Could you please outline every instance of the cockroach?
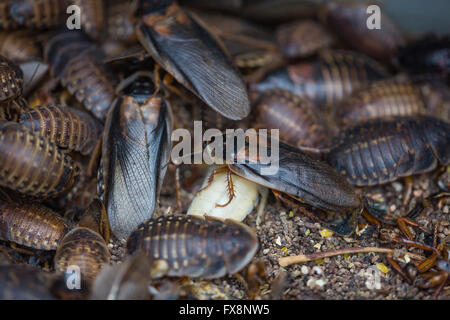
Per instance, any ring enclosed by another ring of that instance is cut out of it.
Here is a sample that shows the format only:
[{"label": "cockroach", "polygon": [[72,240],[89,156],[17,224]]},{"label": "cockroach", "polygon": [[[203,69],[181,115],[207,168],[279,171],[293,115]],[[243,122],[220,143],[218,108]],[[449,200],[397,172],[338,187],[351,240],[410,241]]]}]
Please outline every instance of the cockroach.
[{"label": "cockroach", "polygon": [[445,166],[450,163],[450,124],[441,120],[425,116],[401,117],[388,120],[379,119],[359,124],[344,131],[326,156],[327,162],[338,172],[347,178],[353,185],[362,186],[371,186],[393,181],[399,178],[429,172],[435,169],[439,163]]},{"label": "cockroach", "polygon": [[[71,3],[80,7],[82,13],[81,16],[81,27],[83,31],[87,34],[93,39],[101,39],[106,29],[107,12],[106,11],[106,0],[98,0],[94,1],[90,0],[75,0]],[[123,14],[128,11],[124,11]]]},{"label": "cockroach", "polygon": [[108,109],[115,97],[115,87],[117,83],[115,76],[112,73],[103,63],[103,52],[98,48],[80,31],[71,31],[63,30],[54,34],[47,44],[45,51],[45,60],[49,63],[52,76],[61,81],[62,85],[68,89],[84,107],[88,110],[101,121],[104,121]]},{"label": "cockroach", "polygon": [[395,61],[398,66],[404,70],[415,80],[431,80],[442,79],[448,83],[450,79],[450,36],[427,35],[417,40],[413,41],[399,49]]},{"label": "cockroach", "polygon": [[97,275],[100,271],[104,264],[108,264],[110,259],[110,254],[106,244],[102,237],[98,233],[83,227],[77,227],[66,234],[59,245],[54,259],[55,269],[60,272],[65,273],[69,267],[75,265],[80,268],[81,276],[82,277],[88,280],[94,280]]},{"label": "cockroach", "polygon": [[167,276],[178,276],[201,277],[207,279],[223,277],[227,274],[233,274],[244,268],[257,252],[258,244],[256,234],[251,228],[239,222],[232,220],[225,220],[209,217],[202,218],[194,216],[176,215],[174,216],[163,216],[149,220],[140,225],[130,236],[127,241],[127,252],[132,253],[141,250],[147,255],[152,265],[162,261],[167,265]]},{"label": "cockroach", "polygon": [[0,105],[0,119],[11,121],[18,122],[21,115],[24,110],[28,108],[28,102],[23,97],[19,97],[19,98],[5,102],[1,104]]},{"label": "cockroach", "polygon": [[19,28],[19,24],[11,17],[10,10],[10,6],[12,1],[1,1],[0,4],[0,29],[3,30],[14,30]]},{"label": "cockroach", "polygon": [[313,20],[300,20],[279,26],[276,31],[276,40],[281,51],[286,56],[290,58],[304,58],[312,55],[323,49],[332,47],[335,43],[335,38],[322,26]]},{"label": "cockroach", "polygon": [[31,132],[20,124],[13,122],[0,121],[0,162],[2,165],[0,168],[0,185],[17,191],[26,195],[42,198],[51,198],[56,197],[65,193],[72,187],[77,180],[79,175],[79,165],[70,157],[62,153],[55,144],[42,137]]},{"label": "cockroach", "polygon": [[20,117],[20,123],[34,133],[44,137],[58,145],[61,148],[79,152],[84,155],[90,154],[96,146],[100,138],[102,127],[93,117],[84,111],[66,106],[58,105],[48,104],[26,110]]},{"label": "cockroach", "polygon": [[40,250],[55,250],[64,236],[69,230],[69,225],[59,215],[43,205],[28,203],[9,203],[4,201],[0,201],[0,239],[13,242],[24,246]]},{"label": "cockroach", "polygon": [[121,93],[113,103],[107,117],[103,138],[101,171],[99,181],[101,193],[101,198],[106,206],[112,231],[118,238],[126,238],[138,225],[152,216],[166,171],[166,166],[169,161],[171,146],[172,117],[170,107],[166,100],[155,91],[152,76],[146,73],[137,73],[124,80],[118,89]]},{"label": "cockroach", "polygon": [[62,0],[13,0],[10,5],[10,16],[21,26],[32,29],[44,29],[58,26],[62,26],[67,18],[66,11],[70,1]]},{"label": "cockroach", "polygon": [[239,73],[233,66],[230,60],[217,42],[205,28],[188,13],[179,6],[176,1],[168,0],[161,1],[147,0],[135,0],[132,10],[132,16],[136,24],[136,32],[139,40],[148,53],[172,76],[180,83],[196,95],[208,105],[224,116],[233,120],[240,120],[247,116],[250,110],[246,87]]},{"label": "cockroach", "polygon": [[292,64],[269,73],[265,79],[260,82],[251,85],[251,90],[258,92],[277,88],[291,91],[301,97],[309,98],[314,104],[323,107],[328,107],[350,94],[355,90],[373,81],[387,77],[387,71],[379,64],[375,61],[364,55],[354,52],[338,50],[326,50],[320,52],[317,58],[312,58],[308,61]]},{"label": "cockroach", "polygon": [[0,97],[0,102],[3,102],[14,99],[18,97],[22,94],[24,81],[23,77],[23,73],[19,66],[18,66],[4,56],[0,56],[0,74],[1,84]]},{"label": "cockroach", "polygon": [[[224,167],[216,169],[214,173],[227,172],[227,182],[229,186],[229,202],[221,205],[227,205],[235,196],[235,191],[230,177],[232,173],[270,189],[281,199],[294,204],[298,202],[317,208],[314,215],[300,206],[297,207],[307,215],[322,222],[331,230],[340,235],[349,235],[355,230],[357,221],[362,207],[360,198],[351,184],[326,163],[315,159],[299,149],[270,137],[271,143],[264,144],[260,139],[269,137],[247,131],[245,139],[240,139],[239,135],[231,134],[225,134],[221,136],[216,136],[214,142],[207,145],[204,154],[211,163],[227,163]],[[274,158],[274,151],[278,149],[278,161],[272,161],[264,156],[261,152],[262,146],[266,147],[266,152]],[[215,149],[219,144],[227,153],[221,155]],[[260,151],[259,156],[254,154],[253,150],[256,143]]]},{"label": "cockroach", "polygon": [[290,91],[278,89],[263,92],[253,107],[254,114],[257,125],[269,129],[279,129],[280,139],[294,146],[300,146],[316,148],[324,148],[329,144],[327,131],[323,121],[317,113],[313,105],[306,99],[300,98]]},{"label": "cockroach", "polygon": [[380,22],[381,28],[368,29],[368,4],[355,2],[345,3],[340,3],[334,2],[325,4],[321,9],[319,15],[320,19],[329,29],[334,31],[337,36],[351,48],[379,60],[389,62],[395,55],[399,47],[405,44],[405,37],[396,25],[384,11],[380,18]]},{"label": "cockroach", "polygon": [[52,300],[56,298],[49,291],[50,284],[53,278],[52,274],[43,271],[37,268],[25,265],[11,265],[7,266],[0,266],[0,300]]},{"label": "cockroach", "polygon": [[423,115],[427,114],[427,110],[423,96],[420,87],[411,82],[401,82],[394,79],[387,79],[374,82],[367,87],[358,90],[339,104],[335,111],[335,119],[341,126],[346,127],[377,118],[390,118],[398,116],[408,116]]},{"label": "cockroach", "polygon": [[8,31],[0,31],[0,54],[4,56],[14,62],[18,63],[36,60],[41,60],[41,52],[39,47],[32,37],[32,33],[25,31],[21,30],[19,31],[10,32]]}]

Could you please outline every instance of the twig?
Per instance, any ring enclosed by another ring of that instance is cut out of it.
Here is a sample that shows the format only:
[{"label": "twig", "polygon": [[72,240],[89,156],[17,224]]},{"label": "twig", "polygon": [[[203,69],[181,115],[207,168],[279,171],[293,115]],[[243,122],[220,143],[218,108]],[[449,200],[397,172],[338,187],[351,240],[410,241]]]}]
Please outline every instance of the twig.
[{"label": "twig", "polygon": [[319,259],[345,254],[364,253],[376,252],[381,253],[390,253],[399,252],[412,258],[418,260],[423,260],[426,258],[420,255],[408,252],[396,250],[388,248],[372,247],[353,247],[355,248],[338,249],[325,252],[320,252],[311,254],[303,255],[292,256],[279,258],[279,262],[280,266],[284,267],[292,264],[313,261]]}]

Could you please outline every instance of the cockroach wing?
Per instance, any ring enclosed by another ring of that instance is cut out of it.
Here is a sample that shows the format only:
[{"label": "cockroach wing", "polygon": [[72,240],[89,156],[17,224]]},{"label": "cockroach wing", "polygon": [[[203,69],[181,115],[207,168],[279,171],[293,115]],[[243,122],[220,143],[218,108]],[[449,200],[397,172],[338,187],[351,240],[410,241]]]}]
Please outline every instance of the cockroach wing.
[{"label": "cockroach wing", "polygon": [[137,24],[137,34],[141,43],[159,64],[177,80],[215,110],[229,119],[238,120],[245,118],[250,112],[248,97],[244,82],[216,41],[198,22],[176,4],[172,4],[168,7],[143,16],[141,22]]},{"label": "cockroach wing", "polygon": [[[244,163],[235,163],[229,166],[236,174],[269,188],[285,194],[290,197],[314,207],[320,208],[326,212],[317,213],[320,220],[329,228],[339,234],[346,235],[351,234],[355,229],[361,203],[360,199],[351,185],[331,167],[322,161],[315,160],[295,147],[279,142],[279,162],[266,165],[251,160]],[[262,169],[268,169],[270,165],[278,167],[277,173],[264,175]]]},{"label": "cockroach wing", "polygon": [[161,177],[160,169],[164,167],[162,163],[169,156],[161,155],[161,150],[170,150],[165,135],[168,134],[165,120],[158,119],[158,125],[148,133],[140,108],[132,102],[130,97],[122,97],[115,100],[109,113],[105,127],[102,155],[103,163],[104,200],[110,222],[112,232],[119,238],[127,238],[133,229],[146,220],[150,219],[155,209]]}]

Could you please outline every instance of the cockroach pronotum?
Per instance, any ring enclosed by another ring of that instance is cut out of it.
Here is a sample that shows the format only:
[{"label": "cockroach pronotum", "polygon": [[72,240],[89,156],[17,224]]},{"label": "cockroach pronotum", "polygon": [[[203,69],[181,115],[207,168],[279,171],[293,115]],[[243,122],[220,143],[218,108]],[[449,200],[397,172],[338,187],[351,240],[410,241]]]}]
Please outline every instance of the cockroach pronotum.
[{"label": "cockroach pronotum", "polygon": [[202,277],[208,279],[221,277],[227,274],[233,274],[241,270],[253,258],[258,248],[258,243],[256,235],[252,229],[242,223],[232,220],[221,220],[216,218],[176,215],[174,216],[163,216],[149,220],[140,225],[129,237],[127,243],[127,251],[131,254],[141,249],[148,257],[151,264],[160,263],[166,264],[168,276],[179,276]]}]

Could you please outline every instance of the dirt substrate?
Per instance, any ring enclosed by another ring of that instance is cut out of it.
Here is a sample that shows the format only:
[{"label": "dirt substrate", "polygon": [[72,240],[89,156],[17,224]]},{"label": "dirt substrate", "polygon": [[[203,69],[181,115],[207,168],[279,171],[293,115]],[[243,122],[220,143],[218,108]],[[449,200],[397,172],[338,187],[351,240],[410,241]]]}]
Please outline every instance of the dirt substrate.
[{"label": "dirt substrate", "polygon": [[[364,218],[360,219],[360,227],[352,237],[347,238],[328,234],[323,227],[289,207],[279,202],[270,194],[265,211],[265,218],[260,226],[256,228],[256,212],[249,215],[245,222],[257,231],[260,248],[253,262],[260,261],[264,264],[267,278],[262,281],[254,299],[390,299],[430,299],[434,291],[419,289],[405,281],[389,264],[384,253],[364,253],[336,256],[280,268],[278,260],[281,257],[355,247],[386,247],[423,255],[428,255],[422,250],[390,242],[384,242],[379,239],[375,227],[368,224]],[[242,281],[232,275],[220,279],[209,281],[198,279],[175,280],[189,292],[189,296],[200,299],[247,299],[251,293],[246,289]],[[415,234],[417,240],[432,243],[433,230],[437,226],[437,236],[442,239],[450,234],[450,204],[447,199],[441,210],[425,210],[415,219],[431,233],[427,234],[419,230]],[[404,185],[402,181],[380,187],[372,188],[370,194],[375,198],[385,197],[394,216],[402,215],[403,206],[402,202]],[[414,178],[411,204],[411,208],[422,199],[438,191],[437,184],[438,174],[418,176]],[[175,207],[174,194],[170,187],[166,187],[161,196],[160,213],[174,212]],[[198,177],[190,188],[184,189],[182,195],[183,205],[187,208],[202,180]],[[123,259],[123,247],[117,243],[110,244],[113,256],[113,263]],[[450,299],[450,286],[446,285],[437,299]],[[398,232],[395,227],[383,226],[381,233]],[[402,266],[406,263],[404,254],[397,254],[397,260]],[[247,269],[241,272],[242,278],[247,279]],[[379,286],[371,280],[379,275]],[[168,180],[172,176],[169,169]],[[165,186],[174,186],[171,182]],[[188,175],[188,171],[183,172]]]}]

